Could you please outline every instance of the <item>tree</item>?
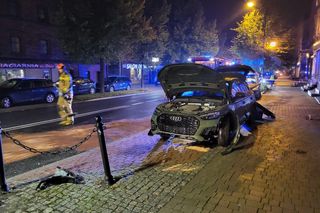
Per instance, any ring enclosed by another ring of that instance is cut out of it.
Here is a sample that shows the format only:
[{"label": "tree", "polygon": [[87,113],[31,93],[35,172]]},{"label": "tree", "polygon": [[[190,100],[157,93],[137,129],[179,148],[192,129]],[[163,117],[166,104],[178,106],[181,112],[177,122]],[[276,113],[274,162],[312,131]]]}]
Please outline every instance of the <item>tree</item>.
[{"label": "tree", "polygon": [[57,20],[60,26],[59,30],[60,38],[63,47],[72,59],[88,62],[93,62],[100,61],[100,91],[104,93],[105,62],[117,59],[122,56],[131,52],[131,47],[141,40],[145,39],[146,31],[150,30],[149,22],[145,18],[143,14],[145,0],[139,0],[132,1],[124,0],[119,0],[115,1],[109,0],[60,0],[60,9]]},{"label": "tree", "polygon": [[260,57],[262,50],[264,38],[263,23],[263,15],[257,10],[252,11],[246,14],[241,22],[237,24],[237,28],[232,29],[237,32],[236,36],[232,41],[232,48],[231,46],[232,51],[239,55],[240,58],[255,58]]},{"label": "tree", "polygon": [[218,51],[218,34],[215,22],[211,22],[205,19],[203,8],[200,2],[195,0],[181,1],[183,0],[171,0],[172,7],[172,11],[170,15],[169,30],[170,35],[169,38],[169,48],[167,52],[167,57],[169,61],[173,62],[178,61],[183,62],[189,57],[193,55],[200,55],[203,53],[212,54],[210,55],[215,56]]},{"label": "tree", "polygon": [[282,24],[276,16],[271,17],[266,14],[262,14],[259,10],[253,10],[245,15],[242,21],[237,24],[237,28],[233,29],[237,34],[232,41],[231,50],[239,56],[243,61],[245,60],[258,61],[257,67],[263,64],[264,68],[274,68],[277,63],[275,59],[288,52],[290,48],[290,34],[287,30],[283,27],[278,27]]}]

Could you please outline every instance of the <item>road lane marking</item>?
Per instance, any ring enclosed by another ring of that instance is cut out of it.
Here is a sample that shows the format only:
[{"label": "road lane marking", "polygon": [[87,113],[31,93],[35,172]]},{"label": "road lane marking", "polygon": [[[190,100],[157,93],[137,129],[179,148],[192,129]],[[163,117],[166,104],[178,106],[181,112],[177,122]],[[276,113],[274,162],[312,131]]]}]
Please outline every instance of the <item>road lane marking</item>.
[{"label": "road lane marking", "polygon": [[[115,107],[90,112],[78,114],[75,115],[75,118],[80,118],[88,116],[115,110],[117,110],[131,107],[132,106],[140,105],[146,103],[154,102],[158,101],[162,101],[162,99],[154,99],[152,100],[151,100],[143,102],[139,102],[129,105],[127,105]],[[57,119],[52,119],[44,121],[36,122],[28,124],[19,125],[17,126],[9,127],[2,129],[5,131],[12,131],[19,130],[27,128],[39,126],[53,123],[59,122],[62,120],[59,118],[55,118]]]},{"label": "road lane marking", "polygon": [[[160,90],[158,91],[150,91],[134,94],[129,94],[125,95],[117,96],[106,97],[93,99],[89,100],[83,101],[82,102],[90,102],[102,100],[114,99],[119,98],[127,97],[136,96],[145,95],[151,93],[161,93],[162,91]],[[81,102],[77,102],[80,103],[81,103]]]},{"label": "road lane marking", "polygon": [[146,102],[138,102],[136,103],[130,105],[133,106],[144,104]]},{"label": "road lane marking", "polygon": [[[5,128],[2,129],[5,131],[12,131],[19,130],[27,128],[34,127],[47,124],[55,123],[61,121],[60,117],[55,119],[52,119],[44,121],[36,122],[33,123],[16,126]],[[106,109],[89,112],[75,115],[75,118],[79,118],[84,117],[91,115],[95,115],[97,114],[106,112],[116,110],[127,108],[131,107],[129,106],[131,105],[126,105],[124,106],[114,107]]]}]

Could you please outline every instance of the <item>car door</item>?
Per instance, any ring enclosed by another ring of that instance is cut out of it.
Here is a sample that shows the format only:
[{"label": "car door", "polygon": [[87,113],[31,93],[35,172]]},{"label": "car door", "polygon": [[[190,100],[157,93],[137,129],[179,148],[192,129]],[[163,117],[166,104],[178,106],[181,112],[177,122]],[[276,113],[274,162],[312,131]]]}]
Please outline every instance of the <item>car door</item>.
[{"label": "car door", "polygon": [[37,101],[44,100],[44,99],[47,94],[47,90],[46,88],[45,81],[38,79],[40,80],[34,80],[33,82],[34,84],[32,89],[33,99],[35,101]]},{"label": "car door", "polygon": [[18,103],[29,102],[34,101],[35,97],[34,93],[33,92],[33,84],[32,80],[23,80],[16,86],[16,90],[14,94],[14,102]]},{"label": "car door", "polygon": [[243,97],[238,96],[242,93],[239,83],[237,82],[239,81],[233,81],[231,85],[231,91],[230,91],[232,103],[234,107],[236,113],[238,117],[240,122],[244,122],[243,121],[245,118],[245,109],[244,111],[245,102],[243,101]]},{"label": "car door", "polygon": [[84,79],[83,83],[84,93],[90,93],[91,83],[89,79]]},{"label": "car door", "polygon": [[114,82],[114,86],[115,90],[120,90],[121,88],[121,82],[119,77],[117,77]]},{"label": "car door", "polygon": [[246,95],[245,96],[242,100],[244,115],[246,116],[245,119],[246,119],[250,116],[252,105],[254,104],[255,100],[253,93],[249,88],[246,83],[242,82],[241,82],[238,84],[241,91],[242,92]]}]

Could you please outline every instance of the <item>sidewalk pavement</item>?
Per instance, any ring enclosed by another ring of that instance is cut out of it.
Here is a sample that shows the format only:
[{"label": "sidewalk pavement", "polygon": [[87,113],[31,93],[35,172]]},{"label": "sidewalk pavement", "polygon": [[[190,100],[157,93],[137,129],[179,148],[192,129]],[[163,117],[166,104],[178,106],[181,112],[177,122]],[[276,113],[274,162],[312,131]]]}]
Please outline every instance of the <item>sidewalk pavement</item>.
[{"label": "sidewalk pavement", "polygon": [[114,186],[107,186],[104,180],[99,150],[95,149],[20,176],[12,178],[8,182],[27,180],[31,177],[37,178],[47,170],[54,169],[56,165],[61,165],[85,176],[87,183],[83,185],[65,184],[51,187],[43,191],[35,191],[36,183],[30,185],[1,196],[0,211],[7,212],[320,212],[320,162],[319,135],[320,120],[305,120],[306,114],[319,115],[320,107],[310,98],[296,88],[282,87],[276,87],[271,92],[263,96],[261,103],[276,113],[277,119],[259,126],[250,137],[254,141],[253,145],[224,156],[219,154],[223,149],[219,147],[210,148],[198,144],[194,144],[189,146],[181,145],[182,140],[174,140],[174,143],[165,143],[157,137],[146,137],[146,131],[110,144],[108,148],[113,174],[123,177]]}]

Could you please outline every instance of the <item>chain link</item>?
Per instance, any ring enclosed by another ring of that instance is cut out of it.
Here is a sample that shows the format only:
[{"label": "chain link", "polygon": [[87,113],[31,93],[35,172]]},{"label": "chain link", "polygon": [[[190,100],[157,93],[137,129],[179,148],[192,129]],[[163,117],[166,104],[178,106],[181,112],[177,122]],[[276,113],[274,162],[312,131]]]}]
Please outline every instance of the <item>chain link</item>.
[{"label": "chain link", "polygon": [[[60,154],[75,150],[90,139],[95,132],[97,132],[97,128],[96,127],[92,129],[91,132],[78,143],[72,146],[64,148],[65,149],[50,151],[42,151],[31,147],[26,145],[17,139],[12,136],[11,135],[9,132],[2,130],[2,133],[15,144],[23,148],[24,149],[33,153],[44,154]],[[105,125],[104,128],[105,129],[106,129]]]}]

